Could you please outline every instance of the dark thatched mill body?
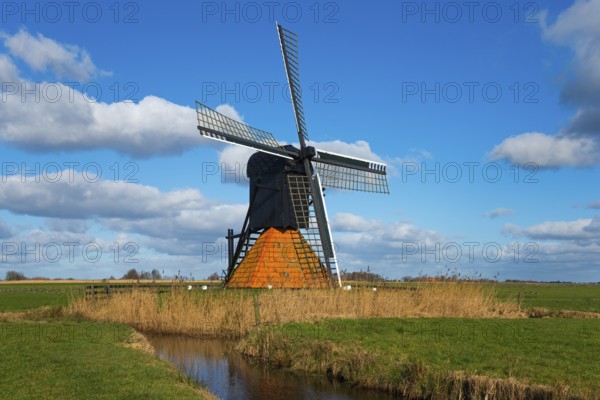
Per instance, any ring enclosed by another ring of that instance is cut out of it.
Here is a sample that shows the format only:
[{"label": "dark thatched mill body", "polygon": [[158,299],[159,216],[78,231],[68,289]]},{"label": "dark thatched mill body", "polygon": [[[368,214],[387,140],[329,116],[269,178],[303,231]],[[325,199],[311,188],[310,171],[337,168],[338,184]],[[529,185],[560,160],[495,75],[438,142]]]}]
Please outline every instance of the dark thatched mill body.
[{"label": "dark thatched mill body", "polygon": [[299,148],[289,145],[280,145],[271,133],[254,128],[217,112],[203,104],[196,102],[198,126],[201,135],[210,139],[251,148],[258,151],[248,160],[247,173],[250,180],[249,207],[240,233],[234,234],[233,228],[228,230],[228,268],[224,271],[226,288],[329,288],[342,286],[336,254],[325,205],[323,187],[378,193],[388,193],[386,164],[321,150],[307,145],[308,137],[302,102],[299,75],[297,35],[276,24],[291,95],[299,141]]},{"label": "dark thatched mill body", "polygon": [[[268,228],[293,229],[307,229],[307,223],[300,225],[295,213],[294,204],[308,205],[306,201],[298,203],[297,199],[292,199],[289,181],[291,176],[306,176],[303,164],[295,160],[291,160],[265,153],[257,152],[250,157],[247,166],[247,174],[250,184],[250,200],[253,204],[249,216],[249,229],[264,229]],[[308,215],[308,207],[296,210],[303,215]],[[289,145],[283,147],[291,151],[300,152],[297,148]]]}]

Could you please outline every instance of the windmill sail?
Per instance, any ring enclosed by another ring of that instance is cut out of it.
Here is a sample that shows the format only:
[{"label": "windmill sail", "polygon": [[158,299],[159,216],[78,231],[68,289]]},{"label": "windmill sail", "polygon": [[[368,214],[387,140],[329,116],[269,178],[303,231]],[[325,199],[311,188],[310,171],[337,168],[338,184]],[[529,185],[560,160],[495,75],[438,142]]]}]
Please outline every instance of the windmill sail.
[{"label": "windmill sail", "polygon": [[277,28],[289,87],[292,100],[301,148],[305,148],[305,140],[309,140],[305,122],[299,72],[298,47],[298,42],[297,35],[277,24]]},{"label": "windmill sail", "polygon": [[325,263],[332,280],[336,279],[339,287],[342,286],[336,253],[328,219],[323,192],[319,176],[317,172],[311,179],[311,184],[313,196],[313,203],[317,217],[317,224],[325,258]]},{"label": "windmill sail", "polygon": [[312,159],[313,165],[321,177],[323,186],[349,190],[388,194],[389,190],[387,180],[386,167],[383,163],[356,158],[335,153],[317,150],[317,156]]},{"label": "windmill sail", "polygon": [[[299,175],[288,175],[288,186],[294,212],[296,218],[297,226],[301,227],[300,231],[310,247],[304,256],[304,264],[310,265],[312,269],[319,270],[330,279],[333,285],[341,286],[341,280],[334,246],[327,218],[326,210],[318,175],[311,176]],[[318,264],[314,262],[313,254],[317,256]]]},{"label": "windmill sail", "polygon": [[247,147],[263,152],[276,155],[285,158],[292,159],[295,154],[283,149],[271,133],[257,129],[228,117],[220,113],[197,101],[196,102],[196,107],[198,126],[201,135],[210,139],[239,145]]}]

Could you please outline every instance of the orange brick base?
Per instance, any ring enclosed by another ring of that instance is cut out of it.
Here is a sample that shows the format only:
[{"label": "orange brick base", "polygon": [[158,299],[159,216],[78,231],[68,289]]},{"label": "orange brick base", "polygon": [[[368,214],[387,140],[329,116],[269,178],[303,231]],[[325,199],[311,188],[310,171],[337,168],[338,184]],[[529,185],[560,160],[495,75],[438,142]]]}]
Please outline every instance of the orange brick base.
[{"label": "orange brick base", "polygon": [[267,288],[269,285],[274,288],[331,288],[331,283],[328,273],[308,243],[302,236],[298,230],[287,229],[268,228],[260,236],[234,272],[226,287],[231,288]]}]

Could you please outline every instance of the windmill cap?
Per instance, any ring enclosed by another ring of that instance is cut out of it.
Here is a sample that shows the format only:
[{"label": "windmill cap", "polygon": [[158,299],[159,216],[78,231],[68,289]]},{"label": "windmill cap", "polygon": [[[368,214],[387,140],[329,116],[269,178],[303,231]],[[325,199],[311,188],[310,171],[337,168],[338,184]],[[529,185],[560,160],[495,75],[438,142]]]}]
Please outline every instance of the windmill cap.
[{"label": "windmill cap", "polygon": [[[282,158],[274,155],[261,152],[256,152],[249,158],[247,168],[247,176],[250,178],[264,175],[280,173],[284,171],[287,168],[295,168],[297,164],[295,161]],[[291,145],[282,146],[288,151],[299,152],[299,149]]]}]

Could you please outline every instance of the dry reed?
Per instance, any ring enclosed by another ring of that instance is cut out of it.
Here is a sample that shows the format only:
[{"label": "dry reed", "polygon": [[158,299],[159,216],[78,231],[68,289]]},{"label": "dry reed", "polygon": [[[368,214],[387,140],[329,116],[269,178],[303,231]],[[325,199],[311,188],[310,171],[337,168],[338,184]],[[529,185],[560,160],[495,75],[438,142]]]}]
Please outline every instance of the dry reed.
[{"label": "dry reed", "polygon": [[165,334],[175,334],[237,338],[244,336],[256,324],[273,324],[291,322],[310,322],[328,318],[436,317],[468,317],[477,318],[500,317],[523,317],[516,304],[503,303],[496,300],[491,290],[476,284],[460,283],[446,283],[437,285],[429,285],[408,290],[389,289],[374,291],[368,288],[354,289],[350,291],[334,290],[273,290],[265,291],[227,290],[189,291],[182,288],[175,288],[169,293],[158,294],[147,290],[137,290],[127,293],[115,294],[111,298],[99,300],[79,299],[70,306],[70,313],[94,320],[118,322],[128,324],[141,331]]}]

